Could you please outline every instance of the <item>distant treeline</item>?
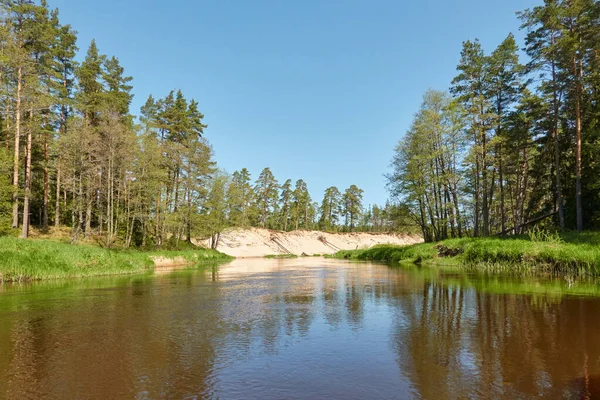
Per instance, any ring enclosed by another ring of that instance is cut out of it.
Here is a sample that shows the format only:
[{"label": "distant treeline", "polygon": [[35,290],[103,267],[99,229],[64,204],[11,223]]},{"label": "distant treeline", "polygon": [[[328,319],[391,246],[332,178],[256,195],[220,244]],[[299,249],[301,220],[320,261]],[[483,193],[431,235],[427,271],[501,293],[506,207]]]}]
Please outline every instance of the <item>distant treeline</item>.
[{"label": "distant treeline", "polygon": [[600,2],[592,0],[545,0],[543,5],[517,13],[527,37],[523,46],[529,61],[523,64],[519,58],[519,46],[511,33],[491,54],[486,54],[478,40],[464,42],[457,74],[450,87],[450,95],[432,90],[428,91],[410,129],[395,149],[392,172],[388,177],[390,190],[409,210],[428,241],[471,235],[517,234],[523,232],[532,220],[563,229],[600,229],[600,69]]},{"label": "distant treeline", "polygon": [[214,235],[227,226],[259,226],[286,230],[300,228],[389,230],[396,227],[391,221],[396,212],[392,206],[362,208],[362,190],[353,185],[342,194],[335,188],[328,189],[320,206],[312,202],[305,183],[300,179],[293,188],[289,179],[280,187],[268,168],[251,184],[248,170],[237,171],[230,177],[218,172],[211,147],[204,136],[205,126],[197,101],[187,99],[181,91],[174,91],[159,99],[149,97],[137,119],[130,113],[132,78],[126,75],[117,58],[102,55],[93,40],[82,63],[76,62],[77,44],[76,33],[71,26],[62,24],[58,10],[51,10],[45,1],[17,0],[0,0],[0,231],[5,234],[17,231],[26,239],[33,224],[45,232],[52,227],[70,226],[72,243],[84,238],[92,238],[109,246],[161,246],[169,240],[189,240],[196,236]]},{"label": "distant treeline", "polygon": [[387,203],[382,207],[376,205],[363,207],[363,191],[353,184],[343,192],[334,186],[326,189],[321,203],[313,202],[305,181],[299,178],[293,186],[289,178],[280,185],[268,167],[263,170],[253,184],[249,172],[245,168],[230,175],[217,173],[211,181],[207,203],[212,214],[208,217],[209,227],[215,225],[215,233],[228,226],[241,227],[250,226],[281,230],[313,229],[348,232],[357,231],[371,231],[375,232],[396,231],[411,232],[411,224],[406,209]]}]

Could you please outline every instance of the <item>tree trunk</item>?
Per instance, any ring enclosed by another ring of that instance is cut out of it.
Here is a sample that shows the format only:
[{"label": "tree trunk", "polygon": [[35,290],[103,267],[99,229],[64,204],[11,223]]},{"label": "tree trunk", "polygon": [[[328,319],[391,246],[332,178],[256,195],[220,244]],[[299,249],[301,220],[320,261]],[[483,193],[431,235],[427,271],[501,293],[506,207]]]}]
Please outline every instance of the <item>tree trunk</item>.
[{"label": "tree trunk", "polygon": [[5,110],[6,120],[6,129],[5,127],[6,136],[5,145],[7,153],[9,152],[9,144],[10,120],[9,116],[10,110],[9,100],[6,100]]},{"label": "tree trunk", "polygon": [[483,236],[489,236],[489,206],[487,186],[488,186],[487,173],[487,141],[486,134],[483,127],[481,127],[482,149],[481,153],[482,155],[482,174],[483,196],[482,200],[483,226]]},{"label": "tree trunk", "polygon": [[54,225],[57,229],[60,225],[60,220],[61,186],[61,161],[60,150],[57,160],[56,186],[56,193],[55,212]]},{"label": "tree trunk", "polygon": [[[113,190],[113,181],[112,158],[112,143],[109,143],[110,148],[109,153],[107,177],[107,184],[106,215],[106,225],[107,229],[106,240],[106,247],[111,247],[113,228],[113,220],[112,199],[114,195]],[[100,216],[100,231],[102,228],[102,222]],[[102,214],[99,209],[99,214]]]},{"label": "tree trunk", "polygon": [[21,111],[22,69],[20,66],[17,71],[17,94],[16,99],[15,122],[15,142],[14,153],[13,176],[13,219],[12,226],[15,230],[19,225],[19,199],[18,195],[19,187],[19,167],[20,157],[19,153],[20,149]]},{"label": "tree trunk", "polygon": [[85,221],[84,238],[88,238],[91,233],[91,228],[92,208],[92,204],[93,200],[92,196],[92,192],[91,188],[88,187],[88,189],[86,199],[86,208]]},{"label": "tree trunk", "polygon": [[575,173],[576,183],[576,215],[577,231],[581,232],[583,230],[582,193],[582,189],[581,176],[582,172],[581,159],[581,150],[582,142],[581,135],[582,131],[581,110],[581,79],[582,69],[580,64],[579,73],[577,69],[578,60],[574,59],[574,71],[576,79],[575,84],[575,103],[576,125],[576,169]]},{"label": "tree trunk", "polygon": [[[58,149],[57,165],[56,178],[56,196],[55,215],[54,224],[57,229],[60,225],[60,201],[61,179],[61,161],[60,146]],[[59,131],[62,137],[66,134],[67,126],[67,109],[64,103],[61,107],[61,115]],[[67,91],[68,82],[65,76],[63,79],[63,88]],[[57,143],[61,143],[58,140]]]},{"label": "tree trunk", "polygon": [[191,215],[192,205],[190,184],[189,179],[189,178],[191,174],[188,170],[188,187],[186,188],[187,208],[186,235],[186,239],[188,243],[191,243],[191,230],[192,232]]},{"label": "tree trunk", "polygon": [[500,194],[501,220],[501,231],[504,232],[505,230],[506,220],[505,203],[504,180],[503,171],[502,146],[503,145],[499,144],[498,149],[498,158],[499,156],[498,166]]},{"label": "tree trunk", "polygon": [[[564,207],[563,207],[560,166],[560,151],[558,133],[559,118],[558,116],[559,110],[557,85],[556,66],[555,60],[552,60],[552,66],[551,64],[552,73],[553,95],[553,128],[554,150],[554,158],[556,190],[556,199],[559,218],[559,225],[561,230],[564,230],[565,226]],[[555,32],[552,35],[552,44],[555,45]]]},{"label": "tree trunk", "polygon": [[74,209],[72,210],[71,217],[71,243],[73,244],[77,242],[78,238],[77,226],[76,221],[77,209],[74,207],[78,208],[78,204],[75,200],[75,194],[76,192],[75,183],[73,183],[73,201]]},{"label": "tree trunk", "polygon": [[42,231],[47,232],[49,227],[48,216],[49,192],[49,172],[48,168],[49,160],[49,149],[48,136],[47,132],[44,132],[44,166],[43,170],[44,174],[43,191],[43,198],[42,221]]},{"label": "tree trunk", "polygon": [[162,189],[159,188],[159,190],[157,193],[155,201],[155,208],[156,206],[155,215],[155,244],[158,248],[162,243],[161,237],[160,220],[160,208],[161,200],[160,202],[161,193]]},{"label": "tree trunk", "polygon": [[[25,186],[22,229],[21,238],[28,239],[30,220],[30,208],[31,186],[31,160],[32,140],[32,136],[31,129],[27,129],[26,155]],[[33,113],[31,110],[31,114]]]},{"label": "tree trunk", "polygon": [[[477,237],[480,235],[480,200],[480,182],[481,166],[480,155],[478,151],[475,151],[475,179],[474,186],[475,184],[474,197],[475,202],[474,207],[474,236]],[[474,113],[473,118],[473,124],[474,130],[473,134],[474,138],[474,144],[476,148],[479,143],[479,133],[477,130],[478,125],[477,120],[476,113]]]}]

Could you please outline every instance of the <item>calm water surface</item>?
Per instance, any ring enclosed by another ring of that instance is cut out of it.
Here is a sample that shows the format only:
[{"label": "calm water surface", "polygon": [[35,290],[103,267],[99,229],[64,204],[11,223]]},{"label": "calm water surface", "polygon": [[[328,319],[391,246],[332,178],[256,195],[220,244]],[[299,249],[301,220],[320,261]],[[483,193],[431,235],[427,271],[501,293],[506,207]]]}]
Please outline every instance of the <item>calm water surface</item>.
[{"label": "calm water surface", "polygon": [[591,398],[600,395],[600,300],[596,284],[494,278],[410,267],[401,268],[309,258],[293,260],[239,260],[218,268],[173,272],[155,276],[105,278],[0,287],[0,399],[154,399],[158,398],[233,399],[518,398]]}]

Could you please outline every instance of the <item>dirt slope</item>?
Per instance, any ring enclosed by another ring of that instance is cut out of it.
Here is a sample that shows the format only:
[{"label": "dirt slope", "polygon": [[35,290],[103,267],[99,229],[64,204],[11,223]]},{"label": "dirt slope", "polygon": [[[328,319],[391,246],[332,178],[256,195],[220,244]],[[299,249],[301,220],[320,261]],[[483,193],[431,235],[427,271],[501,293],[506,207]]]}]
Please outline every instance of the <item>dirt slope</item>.
[{"label": "dirt slope", "polygon": [[[304,253],[308,255],[323,254],[332,254],[340,250],[346,250],[371,247],[378,244],[389,244],[404,245],[422,242],[422,238],[400,234],[346,233],[329,233],[317,231],[300,231],[284,232],[253,228],[246,229],[230,229],[222,233],[218,250],[226,254],[237,257],[260,257],[272,254],[293,254],[300,255]],[[208,247],[208,241],[202,244]]]}]

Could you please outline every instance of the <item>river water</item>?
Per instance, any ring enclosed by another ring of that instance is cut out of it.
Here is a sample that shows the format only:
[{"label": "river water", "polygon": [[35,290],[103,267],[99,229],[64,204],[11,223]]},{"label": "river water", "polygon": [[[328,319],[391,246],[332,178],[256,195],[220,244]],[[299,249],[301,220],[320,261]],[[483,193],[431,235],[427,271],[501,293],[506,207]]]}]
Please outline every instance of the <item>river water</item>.
[{"label": "river water", "polygon": [[600,299],[597,284],[552,280],[489,277],[450,270],[402,267],[307,258],[292,260],[237,260],[228,265],[142,276],[61,281],[0,287],[0,398],[17,399],[173,399],[267,399],[538,398],[591,398],[600,395]]}]

